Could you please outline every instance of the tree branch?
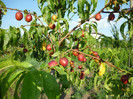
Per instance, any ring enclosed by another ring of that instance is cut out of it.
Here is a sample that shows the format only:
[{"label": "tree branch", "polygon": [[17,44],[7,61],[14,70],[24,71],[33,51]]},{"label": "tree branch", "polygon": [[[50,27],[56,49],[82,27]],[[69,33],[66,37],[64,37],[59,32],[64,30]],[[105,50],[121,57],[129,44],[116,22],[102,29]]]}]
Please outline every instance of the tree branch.
[{"label": "tree branch", "polygon": [[[42,25],[45,25],[43,23],[37,15],[26,11],[24,11],[17,9],[10,8],[6,7],[0,6],[0,8],[5,8],[11,10],[15,10],[21,12],[22,12],[33,15],[34,16],[39,20]],[[49,33],[47,33],[48,36],[51,43],[53,44],[53,42],[51,38]],[[55,49],[53,45],[53,47],[55,53]]]},{"label": "tree branch", "polygon": [[42,25],[45,25],[43,23],[37,15],[29,12],[28,11],[24,11],[17,9],[10,8],[6,7],[0,6],[0,8],[5,8],[11,10],[15,10],[21,12],[22,12],[33,15],[34,16],[39,20]]},{"label": "tree branch", "polygon": [[107,64],[109,66],[117,69],[121,71],[122,72],[128,72],[130,75],[131,73],[125,70],[123,70],[120,68],[107,61],[105,61],[97,57],[84,53],[80,51],[78,51],[74,49],[70,49],[65,52],[63,53],[65,54],[69,52],[70,51],[74,51],[84,55],[90,57],[94,59],[96,59]]},{"label": "tree branch", "polygon": [[[85,22],[82,22],[81,20],[80,24],[79,24],[76,26],[69,32],[59,41],[59,47],[60,45],[65,38],[69,35],[75,30],[76,30],[76,28],[80,27],[82,24],[88,21],[93,18],[94,18],[97,13],[96,14],[90,17],[89,19],[85,20]],[[103,6],[105,7],[101,9],[98,13],[100,13],[110,4],[112,0],[110,0],[110,1],[107,5]]]}]

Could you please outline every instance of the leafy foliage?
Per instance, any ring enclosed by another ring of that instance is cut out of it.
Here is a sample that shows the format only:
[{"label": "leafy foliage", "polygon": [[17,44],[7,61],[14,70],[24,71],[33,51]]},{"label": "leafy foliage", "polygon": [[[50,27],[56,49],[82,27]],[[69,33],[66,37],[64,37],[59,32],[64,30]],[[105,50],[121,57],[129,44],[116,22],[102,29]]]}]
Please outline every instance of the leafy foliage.
[{"label": "leafy foliage", "polygon": [[[131,98],[133,95],[133,54],[132,50],[133,46],[133,40],[132,35],[133,31],[132,18],[132,12],[125,13],[126,8],[119,12],[119,16],[116,22],[123,17],[127,20],[120,26],[120,31],[113,25],[112,30],[113,37],[108,37],[101,34],[97,40],[98,31],[97,26],[97,22],[91,21],[89,19],[96,17],[91,15],[96,13],[97,4],[99,0],[37,0],[41,15],[37,16],[36,12],[30,13],[34,16],[34,20],[30,24],[29,30],[26,29],[25,26],[18,27],[14,27],[10,26],[9,29],[0,29],[0,99],[11,97],[18,99],[36,99],[41,98],[58,99],[67,96],[72,89],[74,91],[70,98],[82,98],[89,91],[90,93],[88,97],[93,98]],[[121,5],[128,2],[130,0],[118,0],[115,5],[109,0],[105,0],[105,5],[106,10],[112,9],[117,4]],[[81,20],[78,25],[71,30],[69,30],[70,28],[69,20],[72,20],[74,15],[78,15]],[[4,3],[0,0],[0,10],[3,12],[0,15],[0,26],[1,24],[1,20],[7,9]],[[64,58],[63,57],[67,58],[69,62],[67,66],[63,67],[60,63],[60,58]],[[121,82],[121,75],[125,75],[130,76],[126,85]],[[73,52],[77,52],[77,54],[83,54],[85,60],[79,61],[78,57],[73,54]],[[48,63],[53,60],[54,60],[59,64],[50,66]],[[57,16],[57,20],[52,20],[51,16],[55,14]],[[24,12],[25,15],[29,13],[26,9],[23,11],[19,10],[17,11]],[[51,50],[47,50],[47,45],[51,45]],[[95,31],[96,36],[94,38],[91,34]],[[50,24],[55,24],[55,27],[50,28]],[[128,27],[128,31],[125,33],[125,27]],[[80,64],[83,68],[77,68]],[[25,34],[20,34],[22,30]],[[120,34],[123,37],[120,40]],[[13,88],[13,92],[9,90]],[[13,9],[7,8],[11,10],[17,10]],[[37,20],[40,20],[39,24]],[[43,21],[42,23],[41,18]]]}]

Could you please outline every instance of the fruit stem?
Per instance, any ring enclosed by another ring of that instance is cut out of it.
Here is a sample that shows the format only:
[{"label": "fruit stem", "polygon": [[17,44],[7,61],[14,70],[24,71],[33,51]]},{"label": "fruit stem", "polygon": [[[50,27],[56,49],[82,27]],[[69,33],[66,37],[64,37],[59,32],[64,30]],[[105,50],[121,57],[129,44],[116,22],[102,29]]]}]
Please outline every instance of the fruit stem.
[{"label": "fruit stem", "polygon": [[15,10],[21,12],[22,12],[33,15],[34,16],[40,21],[43,26],[44,24],[43,23],[37,15],[29,12],[16,9],[6,7],[0,6],[0,8],[5,8],[11,10]]},{"label": "fruit stem", "polygon": [[[83,22],[82,23],[82,19],[80,22],[81,23],[76,26],[71,30],[69,30],[71,31],[67,33],[59,42],[59,46],[60,46],[64,39],[67,38],[68,34],[69,35],[75,30],[79,27],[84,23],[95,17],[95,16],[97,13],[96,14],[90,17],[86,20]],[[109,3],[104,6],[98,13],[100,13],[109,5],[111,5],[109,4],[113,1],[111,0],[109,2]]]},{"label": "fruit stem", "polygon": [[84,55],[90,57],[94,59],[96,59],[102,62],[103,62],[109,66],[113,67],[121,71],[122,72],[126,72],[130,74],[133,74],[129,72],[118,67],[107,61],[105,61],[97,57],[93,56],[89,54],[84,53],[80,51],[74,49],[70,49],[65,52],[63,53],[65,54],[69,52],[70,51],[74,51]]},{"label": "fruit stem", "polygon": [[[34,16],[39,20],[42,25],[45,25],[43,23],[37,15],[29,12],[16,9],[6,7],[0,6],[0,8],[5,8],[11,10],[16,10],[17,11],[26,13]],[[53,45],[53,43],[53,42],[49,34],[50,33],[47,33],[50,41]],[[53,47],[55,53],[55,49],[54,44]]]}]

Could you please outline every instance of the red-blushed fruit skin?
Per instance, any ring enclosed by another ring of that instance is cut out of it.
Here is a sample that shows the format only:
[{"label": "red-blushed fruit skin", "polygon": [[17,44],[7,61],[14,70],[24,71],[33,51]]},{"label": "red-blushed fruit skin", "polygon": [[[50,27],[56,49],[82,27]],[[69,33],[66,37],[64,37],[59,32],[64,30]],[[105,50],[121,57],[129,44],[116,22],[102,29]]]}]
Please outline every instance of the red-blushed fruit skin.
[{"label": "red-blushed fruit skin", "polygon": [[24,15],[20,12],[16,12],[15,17],[18,21],[22,20],[23,16]]},{"label": "red-blushed fruit skin", "polygon": [[52,20],[56,21],[57,17],[58,16],[54,15],[52,16]]},{"label": "red-blushed fruit skin", "polygon": [[80,65],[79,64],[78,69],[82,69],[82,65]]},{"label": "red-blushed fruit skin", "polygon": [[58,63],[54,60],[52,61],[51,61],[48,63],[49,67],[56,66]]},{"label": "red-blushed fruit skin", "polygon": [[56,27],[55,24],[50,23],[49,26],[49,28],[54,29]]},{"label": "red-blushed fruit skin", "polygon": [[101,18],[101,15],[102,14],[98,13],[95,15],[95,18],[98,22]]},{"label": "red-blushed fruit skin", "polygon": [[[76,56],[78,56],[78,52],[73,51],[73,55]],[[77,49],[73,49],[77,51],[79,50]]]},{"label": "red-blushed fruit skin", "polygon": [[82,35],[80,36],[84,37],[85,36],[84,31],[83,29],[82,31]]},{"label": "red-blushed fruit skin", "polygon": [[117,2],[117,0],[113,0],[112,3],[115,5]]},{"label": "red-blushed fruit skin", "polygon": [[101,62],[99,62],[99,67],[101,64]]},{"label": "red-blushed fruit skin", "polygon": [[71,68],[70,72],[74,72],[74,70],[75,69]]},{"label": "red-blushed fruit skin", "polygon": [[28,22],[32,21],[32,17],[29,13],[27,16],[26,14],[25,20]]},{"label": "red-blushed fruit skin", "polygon": [[24,44],[21,44],[20,47],[23,48],[24,46]]},{"label": "red-blushed fruit skin", "polygon": [[93,50],[93,55],[96,56],[98,56],[98,52],[94,51]]},{"label": "red-blushed fruit skin", "polygon": [[121,82],[125,84],[129,83],[128,82],[129,76],[127,75],[122,75],[121,78]]},{"label": "red-blushed fruit skin", "polygon": [[83,54],[79,54],[78,57],[79,62],[80,61],[84,61],[84,57],[85,58]]},{"label": "red-blushed fruit skin", "polygon": [[82,75],[80,75],[80,79],[83,80],[84,78],[84,76]]},{"label": "red-blushed fruit skin", "polygon": [[85,57],[83,61],[86,62],[87,60]]},{"label": "red-blushed fruit skin", "polygon": [[74,65],[74,61],[70,61],[70,65]]},{"label": "red-blushed fruit skin", "polygon": [[80,78],[81,80],[84,79],[84,75],[85,75],[84,71],[81,71]]},{"label": "red-blushed fruit skin", "polygon": [[29,51],[25,48],[24,47],[23,52],[27,53],[25,52],[27,52]]},{"label": "red-blushed fruit skin", "polygon": [[118,4],[117,6],[113,8],[114,12],[118,12],[120,10],[120,6]]},{"label": "red-blushed fruit skin", "polygon": [[108,17],[108,19],[112,21],[113,19],[114,21],[115,15],[112,13],[110,13]]},{"label": "red-blushed fruit skin", "polygon": [[53,51],[49,53],[50,58],[54,53]]},{"label": "red-blushed fruit skin", "polygon": [[[99,60],[95,58],[95,60],[94,58],[95,62],[99,63]],[[98,56],[95,57],[100,58],[99,54]]]},{"label": "red-blushed fruit skin", "polygon": [[84,71],[81,71],[81,75],[85,76],[83,75],[85,75]]},{"label": "red-blushed fruit skin", "polygon": [[51,46],[52,45],[47,45],[47,48],[45,48],[49,51],[52,49]]},{"label": "red-blushed fruit skin", "polygon": [[59,61],[60,65],[63,65],[61,66],[66,67],[68,64],[68,59],[64,57],[63,59],[62,57]]},{"label": "red-blushed fruit skin", "polygon": [[71,67],[74,68],[75,67],[72,63]]}]

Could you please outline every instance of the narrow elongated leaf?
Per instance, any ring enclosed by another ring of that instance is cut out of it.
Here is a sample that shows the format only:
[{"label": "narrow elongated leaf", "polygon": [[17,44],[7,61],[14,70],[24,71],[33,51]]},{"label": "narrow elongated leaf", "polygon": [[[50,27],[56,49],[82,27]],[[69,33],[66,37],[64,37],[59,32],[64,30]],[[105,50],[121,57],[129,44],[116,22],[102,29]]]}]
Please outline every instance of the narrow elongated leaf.
[{"label": "narrow elongated leaf", "polygon": [[83,21],[85,19],[84,6],[86,0],[78,0],[78,12],[79,16]]},{"label": "narrow elongated leaf", "polygon": [[133,94],[133,76],[131,79],[131,94]]},{"label": "narrow elongated leaf", "polygon": [[37,33],[38,31],[39,36],[42,36],[42,31],[43,31],[41,26],[40,25],[37,29]]},{"label": "narrow elongated leaf", "polygon": [[91,11],[91,14],[94,12],[97,6],[97,4],[98,0],[91,0],[93,7]]},{"label": "narrow elongated leaf", "polygon": [[124,30],[127,23],[128,22],[124,22],[121,26],[120,29],[121,35],[125,40]]},{"label": "narrow elongated leaf", "polygon": [[16,86],[14,94],[14,98],[16,99],[20,99],[18,95],[18,89],[20,85],[20,84],[22,81],[25,75],[25,73],[23,73],[23,74],[18,80],[16,84]]},{"label": "narrow elongated leaf", "polygon": [[14,71],[8,80],[7,79],[8,86],[4,87],[4,90],[3,91],[7,92],[12,85],[14,84],[17,79],[17,77],[18,79],[20,75],[24,73],[23,70],[18,70],[20,71],[16,70],[18,71]]},{"label": "narrow elongated leaf", "polygon": [[56,39],[55,35],[51,34],[51,37],[54,43],[56,40]]},{"label": "narrow elongated leaf", "polygon": [[94,24],[90,25],[92,26],[96,33],[95,40],[97,37],[97,26]]},{"label": "narrow elongated leaf", "polygon": [[55,9],[54,2],[53,0],[47,0],[48,7],[49,7],[52,12],[54,12]]},{"label": "narrow elongated leaf", "polygon": [[4,43],[5,35],[5,31],[4,30],[0,30],[0,50],[3,50]]},{"label": "narrow elongated leaf", "polygon": [[97,84],[97,80],[98,76],[97,74],[94,78],[94,87],[96,91],[98,91]]},{"label": "narrow elongated leaf", "polygon": [[104,86],[107,90],[111,91],[113,90],[109,87],[108,82],[108,80],[111,78],[106,78],[105,83],[104,81]]},{"label": "narrow elongated leaf", "polygon": [[22,64],[17,61],[6,60],[8,61],[4,61],[0,62],[0,70],[8,67],[16,66],[20,66]]},{"label": "narrow elongated leaf", "polygon": [[56,57],[60,55],[60,51],[55,52],[52,56],[52,57]]},{"label": "narrow elongated leaf", "polygon": [[51,14],[49,9],[46,5],[43,9],[42,13],[43,15],[43,21],[47,23],[47,24],[51,22]]},{"label": "narrow elongated leaf", "polygon": [[91,6],[87,0],[85,3],[86,4],[85,17],[87,20],[89,18],[90,14],[90,10]]},{"label": "narrow elongated leaf", "polygon": [[17,70],[17,68],[15,66],[14,68],[10,68],[7,73],[5,77],[3,78],[0,84],[0,97],[2,97],[2,99],[3,99],[3,98],[5,95],[8,89],[11,85],[12,84],[8,82],[8,80],[15,70]]}]

